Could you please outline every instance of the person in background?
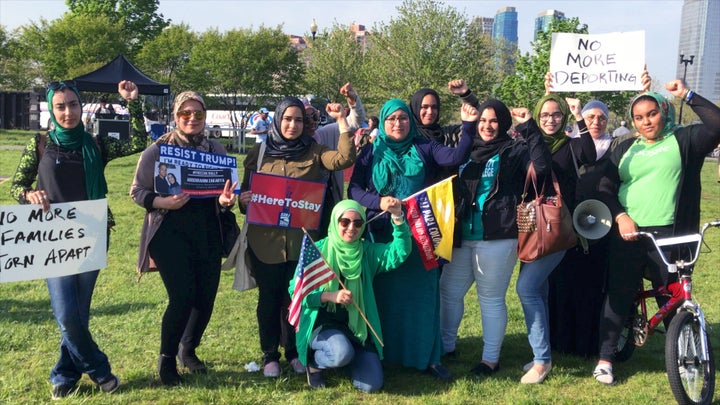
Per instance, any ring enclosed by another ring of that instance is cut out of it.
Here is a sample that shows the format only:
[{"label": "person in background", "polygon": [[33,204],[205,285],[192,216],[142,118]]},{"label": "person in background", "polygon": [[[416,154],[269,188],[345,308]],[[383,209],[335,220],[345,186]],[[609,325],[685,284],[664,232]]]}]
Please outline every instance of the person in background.
[{"label": "person in background", "polygon": [[620,122],[620,126],[613,131],[612,136],[614,138],[619,138],[631,132],[627,127],[627,122],[623,120]]},{"label": "person in background", "polygon": [[[366,219],[363,206],[353,200],[343,200],[334,207],[328,237],[316,242],[318,248],[337,277],[309,294],[302,302],[298,333],[296,339],[300,361],[306,366],[309,385],[314,388],[324,387],[326,383],[321,370],[347,366],[353,385],[363,392],[376,392],[383,386],[383,372],[381,362],[383,355],[382,337],[378,312],[373,289],[373,280],[377,274],[395,269],[405,261],[411,250],[410,230],[403,216],[401,207],[397,206],[390,211],[393,218],[393,240],[388,244],[375,243],[362,239]],[[377,337],[365,323],[360,311],[365,314],[372,328],[378,333]],[[295,278],[290,283],[289,292],[293,296],[295,288]],[[342,281],[347,289],[340,289],[338,278]]]},{"label": "person in background", "polygon": [[99,105],[95,111],[95,118],[100,119],[114,119],[116,116],[116,112],[112,104],[108,102],[107,96],[102,96]]},{"label": "person in background", "polygon": [[[521,199],[528,166],[532,163],[538,175],[542,178],[549,172],[550,154],[537,125],[526,108],[513,109],[512,113],[503,103],[495,99],[491,99],[478,106],[479,115],[474,128],[463,126],[462,137],[471,137],[474,141],[469,162],[459,167],[459,182],[461,198],[456,213],[456,226],[461,227],[462,245],[454,249],[452,262],[445,264],[440,279],[441,311],[440,316],[443,345],[445,352],[454,353],[458,329],[463,316],[465,295],[474,281],[480,305],[483,335],[483,352],[481,362],[470,371],[476,375],[490,375],[500,370],[500,352],[507,324],[506,292],[517,260],[517,227],[515,209]],[[519,121],[516,129],[522,134],[514,139],[509,136],[513,115]]]},{"label": "person in background", "polygon": [[[257,317],[264,376],[274,378],[281,376],[279,345],[283,346],[286,358],[295,373],[303,374],[307,371],[298,358],[298,351],[295,344],[295,331],[288,321],[288,308],[290,301],[288,286],[293,276],[298,262],[303,235],[301,229],[272,227],[248,224],[247,234],[249,267],[258,287]],[[355,159],[355,149],[343,107],[335,102],[326,105],[326,112],[336,120],[340,134],[337,149],[333,150],[314,141],[308,132],[308,120],[303,102],[295,97],[284,97],[276,107],[274,118],[265,145],[261,166],[257,164],[261,145],[257,145],[249,151],[244,163],[244,175],[241,186],[242,192],[240,198],[240,210],[245,214],[252,197],[249,180],[254,172],[279,175],[306,180],[321,181],[326,171],[341,170],[352,165]],[[317,232],[310,232],[311,237],[316,237]]]},{"label": "person in background", "polygon": [[659,238],[697,233],[700,219],[701,171],[706,156],[720,141],[720,108],[687,88],[681,80],[674,80],[665,84],[665,90],[688,105],[698,116],[702,123],[683,127],[676,125],[674,108],[672,103],[659,93],[647,91],[635,97],[630,103],[629,116],[639,137],[629,137],[618,145],[612,153],[606,174],[601,180],[600,191],[604,201],[608,206],[615,222],[611,234],[607,292],[601,317],[600,332],[600,356],[592,375],[598,382],[609,385],[615,382],[613,368],[618,340],[623,324],[630,313],[631,305],[644,274],[648,274],[655,285],[664,284],[672,279],[666,267],[655,255],[655,247],[631,234],[638,231],[651,232]]},{"label": "person in background", "polygon": [[236,185],[227,181],[221,194],[216,198],[192,198],[187,194],[162,195],[155,190],[154,169],[160,157],[160,145],[171,145],[206,152],[225,155],[227,150],[219,143],[204,136],[206,109],[203,98],[196,92],[186,91],[177,95],[174,101],[173,112],[177,126],[174,130],[163,135],[141,154],[130,190],[130,195],[136,204],[145,209],[145,217],[140,237],[137,268],[141,272],[152,270],[154,265],[159,272],[168,296],[168,304],[162,317],[158,369],[160,380],[163,385],[172,386],[180,384],[182,380],[178,372],[176,356],[179,360],[181,367],[187,367],[190,372],[203,374],[207,372],[206,364],[197,357],[196,350],[212,315],[220,277],[221,254],[219,210],[229,210],[237,198],[233,192]]},{"label": "person in background", "polygon": [[[437,142],[426,139],[420,134],[412,118],[410,109],[401,99],[391,99],[384,104],[380,112],[380,125],[377,140],[362,150],[355,165],[347,194],[367,208],[368,218],[373,221],[366,229],[367,237],[374,241],[385,243],[391,240],[392,227],[388,218],[372,219],[402,204],[403,199],[433,184],[434,174],[442,167],[457,166],[467,160],[473,141],[472,137],[462,137],[457,148],[447,147]],[[439,314],[439,271],[437,267],[426,270],[417,246],[413,242],[413,251],[408,259],[395,271],[378,275],[374,283],[381,323],[385,340],[385,361],[423,370],[442,380],[449,381],[452,375],[440,362],[442,351]],[[478,111],[466,104],[462,110],[463,125],[474,128]]]},{"label": "person in background", "polygon": [[[598,355],[600,314],[604,298],[608,261],[609,234],[599,240],[587,241],[567,250],[564,258],[550,276],[549,307],[551,348],[557,351],[586,357]],[[595,146],[596,160],[577,167],[578,180],[576,186],[575,198],[577,202],[600,198],[598,186],[609,162],[610,154],[618,142],[626,138],[630,132],[618,138],[613,138],[607,131],[609,116],[609,110],[606,104],[599,100],[591,100],[580,110],[580,99],[571,99],[578,107],[573,114],[581,134],[589,133]],[[648,72],[644,71],[640,78],[644,88],[649,89],[651,81]]]},{"label": "person in background", "polygon": [[256,143],[264,142],[266,140],[270,125],[269,118],[269,110],[263,106],[259,111],[258,115],[255,120],[251,128],[251,134],[256,135]]},{"label": "person in background", "polygon": [[[325,125],[319,128],[317,126],[319,122],[319,113],[309,102],[305,106],[307,115],[309,119],[308,132],[316,142],[327,147],[332,150],[337,150],[341,133],[339,124],[336,122]],[[330,207],[334,207],[336,203],[344,199],[345,181],[343,171],[325,172],[328,186],[322,217],[319,236],[324,237],[330,223]],[[365,109],[356,91],[349,82],[343,85],[339,90],[340,94],[345,97],[348,107],[345,109],[348,128],[353,134],[359,128],[365,120]]]},{"label": "person in background", "polygon": [[[46,89],[46,98],[54,128],[45,135],[37,134],[31,138],[22,155],[16,172],[13,177],[9,194],[21,204],[40,204],[44,211],[49,211],[53,203],[103,199],[108,191],[104,171],[105,166],[111,159],[136,153],[145,147],[147,136],[143,131],[137,132],[134,125],[130,140],[122,141],[106,136],[94,138],[86,132],[82,120],[82,99],[73,82],[51,82]],[[60,343],[60,357],[50,374],[53,400],[65,397],[74,391],[83,373],[88,374],[91,380],[98,385],[103,392],[112,393],[118,389],[120,381],[112,372],[107,356],[101,351],[91,335],[89,328],[91,301],[99,270],[94,270],[77,274],[46,279],[54,316],[62,336]],[[131,81],[121,81],[118,85],[118,94],[131,103],[131,108],[139,110],[139,103],[135,102],[138,94],[137,86]],[[114,224],[112,213],[108,209],[108,247],[110,239],[110,229]]]},{"label": "person in background", "polygon": [[359,152],[363,147],[372,142],[377,134],[378,119],[377,116],[369,116],[367,126],[357,129],[355,133],[355,142],[356,150]]}]

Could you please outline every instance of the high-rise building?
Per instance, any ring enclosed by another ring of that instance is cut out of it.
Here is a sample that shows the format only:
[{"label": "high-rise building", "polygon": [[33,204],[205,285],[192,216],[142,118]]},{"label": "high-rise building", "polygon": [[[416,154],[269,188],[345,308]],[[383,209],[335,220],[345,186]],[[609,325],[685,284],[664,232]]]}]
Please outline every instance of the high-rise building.
[{"label": "high-rise building", "polygon": [[560,20],[564,20],[565,16],[563,12],[557,10],[549,9],[539,13],[535,20],[534,39],[537,39],[537,33],[541,31],[547,31],[551,23],[556,19]]},{"label": "high-rise building", "polygon": [[475,17],[472,22],[475,26],[476,24],[479,28],[481,33],[486,35],[491,36],[493,32],[494,19],[487,17]]},{"label": "high-rise building", "polygon": [[[678,50],[685,60],[690,60],[693,55],[691,66],[688,62],[686,81],[689,88],[714,102],[720,101],[720,27],[720,1],[714,0],[685,0],[682,10],[679,46]],[[678,56],[677,63],[677,78],[683,78],[685,66]]]},{"label": "high-rise building", "polygon": [[492,37],[497,40],[505,40],[516,45],[518,42],[518,16],[515,7],[505,7],[498,10],[494,20],[492,33]]}]

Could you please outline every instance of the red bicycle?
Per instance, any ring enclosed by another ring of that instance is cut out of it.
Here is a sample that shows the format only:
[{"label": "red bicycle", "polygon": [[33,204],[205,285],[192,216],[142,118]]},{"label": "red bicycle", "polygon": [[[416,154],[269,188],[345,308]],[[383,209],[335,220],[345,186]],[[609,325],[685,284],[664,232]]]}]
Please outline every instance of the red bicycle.
[{"label": "red bicycle", "polygon": [[[665,363],[667,374],[672,392],[679,404],[710,404],[713,398],[715,385],[715,373],[714,356],[707,333],[706,320],[699,304],[692,299],[692,277],[694,266],[700,254],[705,232],[709,227],[720,227],[720,219],[703,225],[700,233],[674,237],[656,239],[652,233],[638,232],[633,234],[647,238],[652,242],[670,273],[677,273],[679,280],[652,289],[646,290],[641,286],[633,305],[633,311],[621,334],[616,357],[616,361],[624,361],[630,358],[636,346],[642,346],[660,323],[670,314],[675,313],[666,331],[665,348]],[[669,297],[668,301],[648,320],[646,300],[656,297]],[[670,263],[662,249],[681,249],[683,259]]]}]

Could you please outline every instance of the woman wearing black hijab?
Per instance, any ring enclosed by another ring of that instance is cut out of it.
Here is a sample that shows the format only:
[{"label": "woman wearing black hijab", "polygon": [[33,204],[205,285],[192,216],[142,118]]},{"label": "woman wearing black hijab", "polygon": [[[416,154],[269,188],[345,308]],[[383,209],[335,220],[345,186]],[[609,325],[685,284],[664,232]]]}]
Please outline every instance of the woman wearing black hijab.
[{"label": "woman wearing black hijab", "polygon": [[[471,370],[474,374],[489,375],[499,370],[500,351],[507,323],[506,293],[517,258],[517,240],[516,207],[520,201],[528,166],[531,162],[539,176],[543,176],[549,170],[550,154],[537,125],[526,108],[513,109],[512,114],[503,103],[495,99],[490,99],[478,107],[479,115],[477,132],[469,162],[459,168],[461,203],[456,209],[461,229],[462,245],[454,249],[452,262],[445,265],[440,280],[441,308],[441,331],[444,349],[448,352],[454,352],[458,328],[464,312],[463,299],[474,280],[481,311],[484,347],[481,362]],[[518,121],[517,130],[521,135],[514,139],[508,135],[513,115]],[[475,136],[463,131],[462,136]]]},{"label": "woman wearing black hijab", "polygon": [[[287,321],[289,301],[288,286],[297,266],[303,234],[301,229],[263,226],[249,223],[247,233],[248,247],[247,251],[251,270],[259,289],[257,312],[260,343],[263,354],[263,372],[266,377],[279,377],[281,373],[279,362],[280,358],[278,347],[282,344],[287,359],[295,373],[304,374],[305,368],[298,359],[298,352],[295,345],[295,330]],[[249,152],[244,162],[244,176],[240,190],[250,190],[250,179],[253,171],[307,180],[322,180],[324,171],[342,170],[354,164],[356,153],[352,134],[347,123],[344,107],[336,103],[327,104],[326,112],[338,122],[340,135],[336,151],[314,141],[307,131],[308,121],[303,103],[295,97],[286,97],[277,105],[274,117],[266,142],[256,145]],[[251,190],[240,194],[240,209],[244,214],[252,197]],[[263,146],[265,150],[262,157],[258,160]],[[317,232],[309,232],[314,239]],[[333,207],[322,207],[329,210]]]}]

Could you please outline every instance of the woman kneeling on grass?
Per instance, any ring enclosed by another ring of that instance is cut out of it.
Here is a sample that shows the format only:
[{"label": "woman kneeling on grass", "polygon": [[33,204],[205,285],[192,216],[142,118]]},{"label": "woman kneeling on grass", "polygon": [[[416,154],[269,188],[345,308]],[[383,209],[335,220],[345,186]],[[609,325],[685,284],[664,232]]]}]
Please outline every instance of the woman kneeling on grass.
[{"label": "woman kneeling on grass", "polygon": [[[325,387],[325,382],[321,369],[336,368],[347,366],[353,385],[363,392],[376,392],[382,387],[383,379],[381,360],[383,356],[380,325],[373,287],[373,279],[376,274],[394,269],[404,262],[411,250],[410,230],[404,220],[400,203],[388,209],[392,216],[393,238],[390,243],[374,243],[361,239],[365,226],[366,219],[363,207],[354,200],[344,200],[335,205],[331,216],[333,220],[328,228],[328,237],[316,242],[318,248],[336,275],[334,279],[308,294],[303,301],[296,340],[300,360],[307,368],[308,384],[314,388]],[[359,311],[363,312],[377,335],[368,327]],[[295,287],[295,278],[290,283],[289,292],[293,295]],[[346,288],[340,289],[338,277]]]}]

